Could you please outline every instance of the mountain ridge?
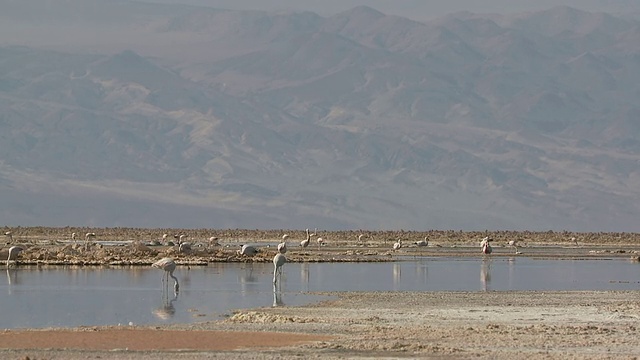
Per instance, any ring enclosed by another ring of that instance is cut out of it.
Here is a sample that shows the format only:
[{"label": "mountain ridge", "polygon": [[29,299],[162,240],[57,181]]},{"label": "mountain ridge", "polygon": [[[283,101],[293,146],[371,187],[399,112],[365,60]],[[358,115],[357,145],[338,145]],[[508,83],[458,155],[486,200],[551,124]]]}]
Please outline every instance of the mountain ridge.
[{"label": "mountain ridge", "polygon": [[[452,229],[468,230],[503,229],[607,231],[637,231],[639,142],[638,109],[638,49],[622,46],[640,33],[640,26],[632,20],[561,7],[499,19],[475,14],[454,14],[424,23],[384,14],[372,8],[360,7],[325,18],[313,13],[270,14],[265,12],[205,11],[194,28],[187,26],[199,8],[190,7],[173,14],[158,4],[145,27],[117,24],[133,32],[128,40],[155,39],[112,52],[113,42],[105,41],[105,54],[72,51],[73,41],[58,50],[38,46],[14,47],[0,40],[0,154],[0,195],[10,207],[0,212],[8,225],[71,225],[157,227],[291,228]],[[189,33],[195,36],[179,46],[192,49],[195,55],[149,50],[152,44],[183,38]],[[232,31],[202,41],[211,30],[234,29],[267,29],[263,37]],[[569,33],[548,22],[554,16],[573,19]],[[198,54],[203,47],[218,54],[209,59]],[[216,23],[223,14],[228,23]]]}]

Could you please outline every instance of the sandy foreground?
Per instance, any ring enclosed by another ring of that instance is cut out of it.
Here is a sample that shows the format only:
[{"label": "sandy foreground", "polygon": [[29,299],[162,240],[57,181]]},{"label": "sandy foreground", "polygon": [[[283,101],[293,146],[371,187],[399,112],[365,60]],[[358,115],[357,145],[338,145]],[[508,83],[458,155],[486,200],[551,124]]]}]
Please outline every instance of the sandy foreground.
[{"label": "sandy foreground", "polygon": [[[634,291],[573,291],[531,292],[521,291],[495,292],[361,292],[327,293],[332,299],[318,304],[296,307],[288,306],[238,310],[225,320],[181,325],[105,327],[88,327],[65,329],[7,330],[0,332],[0,359],[207,359],[216,358],[233,359],[358,358],[501,359],[640,359],[639,325],[640,313],[640,290]],[[604,249],[595,236],[593,244],[583,243],[571,249],[565,243],[534,243],[532,238],[519,256],[548,256],[562,249],[563,257],[582,258],[622,256],[637,260],[638,249],[634,237],[619,243],[610,240]],[[442,241],[442,248],[428,248],[429,256],[457,253],[458,248]],[[365,251],[386,257],[386,245],[380,244],[374,251],[365,245]],[[508,247],[500,245],[492,256],[512,256]],[[335,258],[337,252],[344,252],[336,248],[333,255],[318,251],[318,256]],[[311,250],[309,254],[299,252],[298,256],[313,257]]]},{"label": "sandy foreground", "polygon": [[359,358],[508,359],[635,359],[640,353],[638,322],[640,318],[639,291],[572,292],[412,292],[338,293],[339,299],[309,306],[265,308],[239,311],[225,321],[155,327],[90,328],[22,331],[5,331],[0,334],[0,359],[154,359],[196,359]]}]

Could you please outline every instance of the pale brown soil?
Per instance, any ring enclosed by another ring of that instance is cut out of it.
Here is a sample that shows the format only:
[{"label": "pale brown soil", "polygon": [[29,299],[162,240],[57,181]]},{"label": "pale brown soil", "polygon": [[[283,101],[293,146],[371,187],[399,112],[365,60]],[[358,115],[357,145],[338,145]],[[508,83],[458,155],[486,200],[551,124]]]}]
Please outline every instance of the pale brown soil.
[{"label": "pale brown soil", "polygon": [[[422,292],[324,293],[338,299],[301,307],[288,306],[241,310],[225,320],[184,325],[166,325],[150,327],[108,327],[7,331],[0,333],[0,359],[181,359],[250,359],[417,358],[440,359],[637,359],[640,353],[640,326],[640,290],[634,291],[472,292]],[[355,232],[352,240],[323,235],[334,241],[322,248],[292,249],[287,256],[298,261],[385,261],[418,254],[433,256],[480,256],[477,244],[482,233],[461,233],[459,240],[432,242],[428,248],[405,247],[397,252],[389,250],[391,241],[373,240],[363,244],[355,242]],[[522,233],[518,238],[524,246],[518,256],[574,258],[622,256],[636,262],[639,249],[635,234],[608,234]],[[166,245],[130,255],[132,250],[96,255],[102,249],[95,247],[85,251],[79,250],[64,261],[70,261],[117,256],[141,264],[169,253],[184,263],[218,261],[208,253],[180,254]],[[38,251],[56,253],[60,245],[37,242],[18,261],[45,261],[31,258]],[[261,257],[251,260],[234,256],[235,249],[221,247],[212,251],[229,256],[229,261],[270,261],[274,250],[270,249]],[[512,249],[505,245],[507,238],[494,238],[494,256],[515,256]],[[251,237],[251,242],[278,241],[279,231],[267,238]],[[417,238],[424,235],[410,234]]]}]

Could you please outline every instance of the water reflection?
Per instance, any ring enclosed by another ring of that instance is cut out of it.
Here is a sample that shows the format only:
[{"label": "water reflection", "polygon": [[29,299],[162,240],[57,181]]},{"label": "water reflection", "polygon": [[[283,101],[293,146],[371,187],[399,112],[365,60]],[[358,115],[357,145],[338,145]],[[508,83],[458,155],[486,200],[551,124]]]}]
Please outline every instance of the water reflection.
[{"label": "water reflection", "polygon": [[300,280],[304,291],[309,291],[309,263],[305,262],[300,264]]},{"label": "water reflection", "polygon": [[484,291],[486,291],[491,290],[489,286],[491,281],[491,262],[492,260],[487,258],[483,258],[482,260],[480,272],[482,289]]},{"label": "water reflection", "polygon": [[557,260],[522,257],[504,258],[470,258],[419,258],[415,261],[387,263],[288,263],[286,267],[289,275],[273,286],[273,267],[272,263],[238,264],[215,263],[201,268],[178,267],[175,272],[177,277],[185,280],[179,295],[163,288],[159,271],[150,268],[22,267],[7,269],[6,276],[0,277],[0,290],[3,313],[0,317],[0,328],[112,325],[121,323],[150,324],[160,322],[187,323],[220,319],[236,309],[278,306],[297,306],[325,298],[311,294],[307,291],[448,291],[557,290],[637,290],[639,286],[640,265],[624,259]]},{"label": "water reflection", "polygon": [[283,306],[285,305],[282,299],[282,297],[281,282],[277,282],[277,283],[273,285],[273,302],[272,306],[274,307]]},{"label": "water reflection", "polygon": [[422,260],[417,262],[415,268],[415,270],[417,282],[424,283],[426,283],[428,279],[428,261],[427,261],[423,259]]},{"label": "water reflection", "polygon": [[8,292],[9,295],[11,295],[13,286],[11,285],[19,285],[20,283],[18,275],[18,271],[15,269],[11,269],[7,268],[6,270],[7,276]]},{"label": "water reflection", "polygon": [[400,263],[394,263],[392,268],[393,272],[393,285],[394,290],[397,290],[399,285],[400,285],[401,279],[401,267]]},{"label": "water reflection", "polygon": [[178,293],[175,292],[170,300],[167,293],[163,294],[163,302],[162,306],[157,308],[153,310],[153,313],[158,319],[165,320],[171,319],[175,315],[176,311],[174,304],[178,297]]}]

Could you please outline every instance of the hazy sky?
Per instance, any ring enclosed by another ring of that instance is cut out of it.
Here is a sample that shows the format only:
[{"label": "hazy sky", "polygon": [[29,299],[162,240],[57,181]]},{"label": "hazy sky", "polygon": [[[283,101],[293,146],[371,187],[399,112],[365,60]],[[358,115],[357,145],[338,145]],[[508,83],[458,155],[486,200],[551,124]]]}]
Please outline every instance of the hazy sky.
[{"label": "hazy sky", "polygon": [[445,1],[439,0],[326,0],[319,1],[311,0],[143,0],[150,2],[173,3],[203,5],[218,8],[266,10],[307,10],[315,12],[321,15],[330,15],[360,5],[368,5],[386,14],[394,14],[420,20],[432,18],[459,11],[468,11],[476,13],[509,13],[547,9],[560,5],[565,5],[590,11],[621,12],[640,11],[640,1],[636,0],[500,0],[449,0]]}]

